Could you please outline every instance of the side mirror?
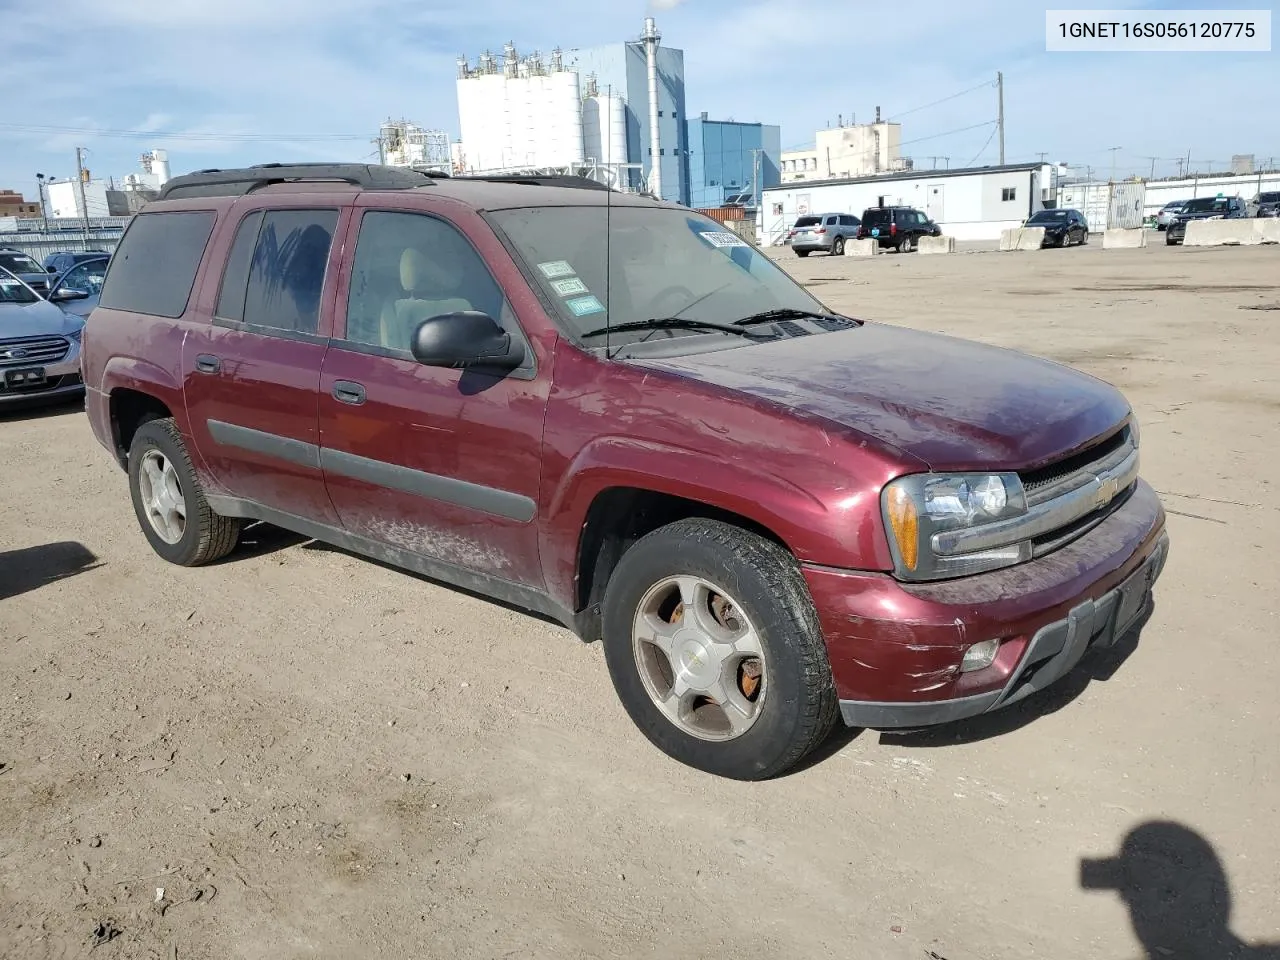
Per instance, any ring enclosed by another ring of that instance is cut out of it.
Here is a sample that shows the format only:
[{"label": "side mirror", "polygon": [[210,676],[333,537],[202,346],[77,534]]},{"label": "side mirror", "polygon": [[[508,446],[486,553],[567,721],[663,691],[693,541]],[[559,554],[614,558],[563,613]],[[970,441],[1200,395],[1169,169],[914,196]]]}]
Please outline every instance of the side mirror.
[{"label": "side mirror", "polygon": [[491,316],[479,311],[459,311],[432,317],[424,321],[416,328],[412,341],[411,352],[417,361],[425,365],[451,368],[486,367],[509,370],[519,367],[525,361],[525,349],[521,342],[512,338]]},{"label": "side mirror", "polygon": [[47,273],[53,274],[57,272],[56,267],[54,266],[50,266],[46,268]]},{"label": "side mirror", "polygon": [[58,288],[50,293],[48,297],[49,302],[55,303],[86,299],[92,294],[84,291],[63,286]]}]

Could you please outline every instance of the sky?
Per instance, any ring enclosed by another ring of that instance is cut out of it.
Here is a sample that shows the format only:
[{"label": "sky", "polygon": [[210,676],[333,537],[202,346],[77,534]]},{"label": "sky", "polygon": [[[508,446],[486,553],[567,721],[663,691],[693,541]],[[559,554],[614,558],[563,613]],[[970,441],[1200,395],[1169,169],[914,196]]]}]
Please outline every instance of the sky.
[{"label": "sky", "polygon": [[1280,124],[1276,124],[1280,66],[1277,53],[1046,53],[1045,10],[1051,7],[1263,8],[1270,0],[1046,3],[1033,0],[839,0],[557,0],[536,4],[513,0],[60,0],[56,5],[0,0],[0,20],[9,39],[0,62],[0,186],[36,196],[35,173],[62,178],[74,174],[76,146],[87,147],[86,164],[95,178],[135,172],[145,149],[167,148],[173,175],[201,168],[286,160],[376,160],[377,124],[392,116],[457,135],[456,60],[514,41],[521,52],[591,46],[637,38],[645,15],[655,15],[665,45],[685,50],[687,114],[781,125],[783,149],[811,143],[816,128],[882,115],[902,122],[903,153],[922,166],[996,163],[996,72],[1004,72],[1007,163],[1046,159],[1121,174],[1172,175],[1189,154],[1194,168],[1223,169],[1235,153],[1280,160]]}]

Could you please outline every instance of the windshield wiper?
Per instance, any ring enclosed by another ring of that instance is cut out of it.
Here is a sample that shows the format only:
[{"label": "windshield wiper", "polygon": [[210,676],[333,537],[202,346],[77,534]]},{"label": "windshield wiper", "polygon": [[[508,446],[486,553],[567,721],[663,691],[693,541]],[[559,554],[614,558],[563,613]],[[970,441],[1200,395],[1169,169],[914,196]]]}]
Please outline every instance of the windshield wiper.
[{"label": "windshield wiper", "polygon": [[845,319],[834,314],[810,311],[792,308],[779,308],[756,313],[732,322],[737,326],[741,326],[772,322],[779,319],[796,318]]},{"label": "windshield wiper", "polygon": [[597,328],[579,335],[583,337],[592,337],[610,333],[644,330],[673,329],[714,330],[741,336],[756,338],[762,336],[743,329],[739,326],[677,317],[663,317],[623,323]]}]

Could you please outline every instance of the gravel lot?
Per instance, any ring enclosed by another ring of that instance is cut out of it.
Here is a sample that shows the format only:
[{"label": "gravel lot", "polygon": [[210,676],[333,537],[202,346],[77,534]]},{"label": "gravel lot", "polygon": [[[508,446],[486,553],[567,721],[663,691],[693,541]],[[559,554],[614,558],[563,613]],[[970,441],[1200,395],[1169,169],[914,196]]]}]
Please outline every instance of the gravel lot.
[{"label": "gravel lot", "polygon": [[[0,415],[0,955],[18,958],[108,958],[597,957],[820,956],[970,960],[1233,956],[1224,944],[1280,940],[1280,721],[1276,542],[1280,542],[1280,248],[1169,249],[1158,245],[1135,251],[1072,250],[834,259],[770,251],[832,306],[856,315],[966,336],[1047,356],[1117,383],[1134,402],[1142,424],[1144,471],[1169,508],[1172,551],[1152,616],[1125,662],[1096,664],[1012,712],[921,736],[843,735],[801,772],[756,786],[717,780],[669,762],[635,731],[614,698],[599,650],[540,620],[274,530],[259,529],[223,564],[193,571],[166,565],[151,553],[135,524],[123,475],[96,444],[80,409]],[[1112,858],[1136,829],[1116,880],[1122,892],[1082,888],[1082,858]]]}]

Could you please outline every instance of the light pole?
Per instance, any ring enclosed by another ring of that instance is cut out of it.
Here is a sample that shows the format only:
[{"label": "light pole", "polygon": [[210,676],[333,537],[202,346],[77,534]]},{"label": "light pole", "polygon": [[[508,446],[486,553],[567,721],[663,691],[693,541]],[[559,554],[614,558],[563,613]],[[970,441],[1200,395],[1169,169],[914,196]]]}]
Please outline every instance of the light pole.
[{"label": "light pole", "polygon": [[1117,146],[1116,147],[1108,148],[1112,154],[1111,169],[1111,174],[1110,178],[1111,182],[1115,182],[1116,164],[1117,154],[1121,147]]}]

